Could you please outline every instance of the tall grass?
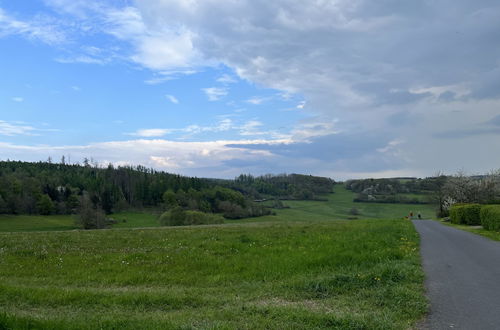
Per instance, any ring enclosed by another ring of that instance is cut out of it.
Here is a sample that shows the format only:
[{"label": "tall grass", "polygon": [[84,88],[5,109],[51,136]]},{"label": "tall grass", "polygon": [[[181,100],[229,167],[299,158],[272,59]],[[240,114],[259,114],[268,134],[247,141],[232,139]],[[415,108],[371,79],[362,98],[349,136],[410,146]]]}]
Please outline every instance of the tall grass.
[{"label": "tall grass", "polygon": [[221,328],[228,329],[301,328],[376,329],[408,329],[422,316],[426,309],[422,283],[423,279],[418,252],[418,237],[411,224],[402,220],[379,220],[335,221],[320,212],[313,220],[298,221],[298,214],[291,221],[158,229],[20,233],[0,233],[0,311],[0,328],[109,329]]}]

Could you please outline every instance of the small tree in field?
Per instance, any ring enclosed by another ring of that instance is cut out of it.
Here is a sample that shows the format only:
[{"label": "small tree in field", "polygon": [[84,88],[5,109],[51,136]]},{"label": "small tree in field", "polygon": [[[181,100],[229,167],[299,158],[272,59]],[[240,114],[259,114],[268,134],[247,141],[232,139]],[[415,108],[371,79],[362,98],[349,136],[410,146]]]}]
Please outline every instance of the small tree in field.
[{"label": "small tree in field", "polygon": [[165,208],[168,210],[170,210],[178,206],[177,197],[175,193],[171,190],[169,190],[165,192],[162,197],[164,202]]},{"label": "small tree in field", "polygon": [[77,225],[84,229],[101,229],[106,227],[106,219],[105,214],[103,210],[94,206],[94,205],[87,194],[84,194],[81,199],[80,204],[79,213],[77,214],[76,221]]}]

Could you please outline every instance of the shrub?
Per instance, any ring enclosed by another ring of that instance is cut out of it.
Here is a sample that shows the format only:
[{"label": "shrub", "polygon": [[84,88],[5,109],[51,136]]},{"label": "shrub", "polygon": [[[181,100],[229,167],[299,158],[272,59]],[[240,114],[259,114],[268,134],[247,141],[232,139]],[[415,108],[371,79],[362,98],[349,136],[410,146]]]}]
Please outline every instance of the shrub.
[{"label": "shrub", "polygon": [[224,217],[230,219],[236,219],[243,218],[247,217],[247,210],[239,205],[235,203],[233,203],[229,201],[222,201],[218,203],[218,209],[222,212]]},{"label": "shrub", "polygon": [[360,212],[357,208],[353,207],[352,207],[349,212],[350,215],[359,215],[360,213]]},{"label": "shrub", "polygon": [[84,229],[101,229],[106,228],[108,224],[105,215],[104,211],[96,208],[88,207],[83,207],[77,215],[76,218],[76,225]]},{"label": "shrub", "polygon": [[500,231],[500,205],[486,205],[481,208],[481,209],[480,215],[482,227],[487,230]]},{"label": "shrub", "polygon": [[228,219],[238,219],[252,217],[256,217],[268,215],[273,214],[270,210],[263,206],[256,203],[251,202],[247,202],[246,208],[244,208],[237,204],[227,201],[223,201],[218,204],[218,209],[222,211],[224,217]]},{"label": "shrub", "polygon": [[107,227],[107,222],[104,211],[94,205],[86,193],[81,198],[79,211],[75,219],[76,225],[84,229],[101,229]]},{"label": "shrub", "polygon": [[216,214],[200,212],[201,211],[192,211],[188,210],[186,211],[179,207],[175,207],[175,208],[169,211],[165,212],[161,215],[159,220],[161,225],[166,226],[198,225],[207,224],[218,224],[223,223],[224,220],[222,216]]},{"label": "shrub", "polygon": [[456,224],[475,225],[480,225],[481,223],[480,213],[481,209],[481,205],[477,204],[454,204],[450,209],[450,216],[451,222]]}]

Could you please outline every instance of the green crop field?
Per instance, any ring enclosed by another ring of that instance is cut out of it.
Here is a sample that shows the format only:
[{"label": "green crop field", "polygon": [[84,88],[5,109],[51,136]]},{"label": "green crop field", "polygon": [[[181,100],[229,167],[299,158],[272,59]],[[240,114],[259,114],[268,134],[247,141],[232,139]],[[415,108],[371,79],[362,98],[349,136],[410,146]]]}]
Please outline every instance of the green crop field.
[{"label": "green crop field", "polygon": [[[338,185],[328,202],[310,201],[285,201],[290,209],[277,210],[277,215],[251,219],[227,221],[225,225],[167,228],[144,228],[157,226],[156,216],[142,213],[121,213],[113,215],[119,229],[86,231],[48,231],[74,228],[72,217],[0,217],[0,285],[0,329],[197,329],[331,328],[346,329],[410,329],[426,313],[427,305],[423,292],[423,277],[418,250],[418,237],[410,222],[400,219],[411,210],[408,205],[394,204],[352,203],[352,193]],[[346,220],[353,205],[360,210],[360,220]],[[391,220],[376,219],[380,217],[395,218]]]}]

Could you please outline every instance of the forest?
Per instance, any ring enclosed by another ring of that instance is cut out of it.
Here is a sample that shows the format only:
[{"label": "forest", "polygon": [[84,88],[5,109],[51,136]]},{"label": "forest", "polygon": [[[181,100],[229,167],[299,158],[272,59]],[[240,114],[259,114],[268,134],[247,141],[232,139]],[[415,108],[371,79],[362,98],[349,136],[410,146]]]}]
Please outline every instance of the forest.
[{"label": "forest", "polygon": [[115,166],[100,167],[85,160],[82,165],[65,163],[63,158],[60,163],[42,162],[0,161],[0,214],[76,214],[82,205],[89,205],[108,214],[129,209],[154,208],[161,210],[171,209],[178,207],[184,210],[191,210],[209,213],[220,213],[229,218],[238,218],[268,214],[271,212],[256,202],[262,199],[316,199],[321,195],[332,191],[334,181],[328,178],[293,174],[285,175],[254,177],[250,175],[242,175],[233,180],[207,179],[177,175],[140,166]]}]

